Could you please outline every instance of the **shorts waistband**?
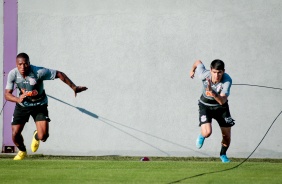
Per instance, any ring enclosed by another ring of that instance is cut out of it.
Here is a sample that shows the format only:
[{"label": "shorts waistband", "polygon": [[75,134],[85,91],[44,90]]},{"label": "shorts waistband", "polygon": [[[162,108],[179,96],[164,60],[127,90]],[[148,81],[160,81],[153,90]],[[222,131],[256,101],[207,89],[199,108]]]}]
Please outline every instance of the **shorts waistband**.
[{"label": "shorts waistband", "polygon": [[200,100],[205,103],[215,105],[219,105],[219,103],[215,100],[208,99],[206,98],[202,95],[201,94]]}]

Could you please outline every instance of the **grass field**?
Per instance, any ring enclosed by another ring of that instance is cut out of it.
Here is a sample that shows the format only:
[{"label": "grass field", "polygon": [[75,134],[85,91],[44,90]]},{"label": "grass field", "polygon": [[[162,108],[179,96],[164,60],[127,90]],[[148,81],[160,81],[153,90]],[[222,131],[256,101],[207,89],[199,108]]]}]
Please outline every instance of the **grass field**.
[{"label": "grass field", "polygon": [[0,183],[19,183],[23,184],[28,183],[39,183],[43,184],[58,183],[96,183],[100,184],[133,183],[139,184],[148,183],[161,183],[165,184],[174,183],[237,183],[252,184],[265,183],[269,184],[276,183],[282,183],[282,159],[251,159],[238,166],[244,159],[239,159],[231,158],[233,162],[226,164],[221,163],[218,158],[193,158],[163,157],[152,157],[150,161],[146,162],[141,162],[139,157],[77,157],[43,156],[44,155],[30,156],[22,161],[13,161],[11,156],[2,155],[0,158]]}]

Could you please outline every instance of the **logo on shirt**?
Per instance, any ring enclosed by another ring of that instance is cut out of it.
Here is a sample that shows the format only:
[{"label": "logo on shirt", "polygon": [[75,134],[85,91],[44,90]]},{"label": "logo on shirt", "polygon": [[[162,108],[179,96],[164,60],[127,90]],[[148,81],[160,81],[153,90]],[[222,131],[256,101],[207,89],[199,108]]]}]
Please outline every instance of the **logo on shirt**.
[{"label": "logo on shirt", "polygon": [[35,85],[36,84],[36,80],[32,78],[29,78],[29,81],[30,85]]},{"label": "logo on shirt", "polygon": [[26,90],[22,88],[21,91],[23,94],[26,94],[26,96],[35,96],[39,93],[38,92],[37,90],[27,91]]},{"label": "logo on shirt", "polygon": [[222,88],[222,83],[218,84],[218,86],[216,87],[216,91],[219,93],[222,91],[223,87]]}]

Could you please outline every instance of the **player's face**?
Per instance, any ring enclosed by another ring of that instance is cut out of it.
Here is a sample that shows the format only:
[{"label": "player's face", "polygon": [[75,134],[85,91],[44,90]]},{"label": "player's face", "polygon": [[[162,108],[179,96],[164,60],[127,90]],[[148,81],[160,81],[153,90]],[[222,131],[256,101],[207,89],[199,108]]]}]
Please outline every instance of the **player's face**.
[{"label": "player's face", "polygon": [[17,58],[16,60],[16,64],[19,71],[22,76],[26,76],[26,74],[28,74],[30,67],[30,63],[23,58]]},{"label": "player's face", "polygon": [[212,82],[215,83],[216,83],[220,82],[224,73],[224,70],[221,70],[211,69]]}]

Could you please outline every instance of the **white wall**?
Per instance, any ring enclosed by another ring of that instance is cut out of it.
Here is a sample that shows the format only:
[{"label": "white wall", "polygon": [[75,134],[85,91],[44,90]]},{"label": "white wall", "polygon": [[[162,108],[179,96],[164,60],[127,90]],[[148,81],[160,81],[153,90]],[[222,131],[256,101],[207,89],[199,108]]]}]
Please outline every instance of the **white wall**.
[{"label": "white wall", "polygon": [[[282,83],[280,75],[282,71],[281,56],[282,1],[278,0],[261,1],[255,0],[244,1],[208,0],[178,0],[130,0],[108,0],[104,1],[92,0],[51,0],[47,1],[27,0],[19,0],[19,51],[28,53],[33,64],[60,70],[64,72],[78,85],[86,85],[89,89],[75,98],[73,92],[59,80],[45,82],[47,94],[58,99],[49,98],[49,108],[51,120],[49,140],[41,145],[38,153],[57,155],[77,155],[184,156],[219,156],[221,137],[217,123],[213,123],[214,132],[200,151],[195,148],[195,140],[199,133],[197,101],[201,92],[201,81],[189,79],[189,71],[195,59],[200,59],[208,66],[213,59],[222,59],[226,64],[226,72],[232,76],[233,83],[240,84],[244,83],[277,87],[281,88]],[[232,143],[228,152],[230,157],[247,157],[257,145],[274,119],[282,109],[281,90],[242,86],[233,86],[229,100],[231,113],[236,122],[232,132]],[[282,139],[279,133],[282,128],[282,117],[279,117],[253,157],[261,157],[282,158]],[[23,133],[28,146],[30,144],[32,133],[36,126],[31,119]],[[85,109],[83,114],[77,107]]]}]

